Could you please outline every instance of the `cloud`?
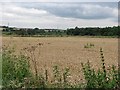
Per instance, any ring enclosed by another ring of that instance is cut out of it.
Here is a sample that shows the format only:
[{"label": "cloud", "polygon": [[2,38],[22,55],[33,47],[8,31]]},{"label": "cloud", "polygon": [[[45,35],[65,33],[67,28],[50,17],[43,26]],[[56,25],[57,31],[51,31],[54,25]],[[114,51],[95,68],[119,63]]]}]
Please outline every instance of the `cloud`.
[{"label": "cloud", "polygon": [[116,3],[112,4],[113,3],[65,3],[61,2],[63,3],[5,3],[1,6],[4,8],[0,9],[0,13],[2,13],[2,21],[4,25],[8,23],[9,21],[10,25],[20,27],[32,27],[49,28],[65,28],[79,26],[110,26],[117,25],[117,16],[118,11],[116,6]]},{"label": "cloud", "polygon": [[[29,8],[21,7],[11,4],[4,4],[3,12],[5,16],[7,12],[8,13],[11,15],[25,16],[35,16],[33,17],[40,16],[47,15],[47,11],[33,8]],[[7,6],[7,7],[6,8],[6,6]]]},{"label": "cloud", "polygon": [[[75,1],[71,0],[17,0],[17,2],[118,2],[120,0],[90,0],[92,1],[88,0],[83,0],[85,1],[81,0],[73,0]],[[16,0],[1,0],[1,2],[16,2]]]},{"label": "cloud", "polygon": [[84,19],[102,19],[113,18],[117,18],[118,12],[117,3],[112,3],[108,2],[110,3],[34,3],[34,4],[32,3],[22,4],[23,7],[29,8],[33,8],[33,7],[38,9],[42,9],[50,13],[59,17],[71,18]]},{"label": "cloud", "polygon": [[118,9],[113,7],[112,8],[107,6],[104,6],[104,7],[100,5],[96,4],[88,4],[90,3],[86,4],[82,4],[78,3],[79,4],[75,3],[66,3],[68,4],[64,3],[54,3],[50,4],[52,3],[46,3],[48,4],[43,4],[37,5],[40,7],[36,7],[42,9],[43,9],[52,14],[60,17],[72,18],[85,19],[101,19],[112,18],[116,18],[117,12]]}]

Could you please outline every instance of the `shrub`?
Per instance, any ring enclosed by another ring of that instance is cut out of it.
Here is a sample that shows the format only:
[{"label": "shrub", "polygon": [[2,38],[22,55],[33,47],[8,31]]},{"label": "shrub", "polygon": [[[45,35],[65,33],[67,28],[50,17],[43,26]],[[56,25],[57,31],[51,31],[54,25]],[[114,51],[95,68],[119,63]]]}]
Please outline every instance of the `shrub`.
[{"label": "shrub", "polygon": [[[86,63],[85,64],[81,63],[85,80],[87,82],[83,83],[78,83],[74,84],[69,82],[69,78],[68,78],[70,75],[70,68],[66,68],[63,70],[59,70],[61,69],[57,66],[53,66],[53,73],[54,81],[52,82],[48,82],[48,78],[49,76],[47,68],[45,71],[45,76],[41,74],[39,74],[35,72],[35,74],[32,74],[30,70],[29,58],[21,54],[21,55],[13,55],[14,49],[15,48],[11,49],[7,47],[4,47],[3,49],[2,56],[3,60],[2,65],[2,79],[3,88],[65,88],[80,88],[91,89],[95,88],[108,89],[117,89],[119,90],[120,88],[119,83],[120,85],[120,70],[118,69],[117,69],[113,64],[109,70],[106,69],[104,56],[102,48],[100,50],[101,61],[102,63],[101,68],[100,68],[96,71],[93,67],[92,69],[89,61]],[[32,60],[35,66],[36,65],[36,59],[32,59]],[[33,48],[32,46],[32,50],[35,53],[36,48]],[[39,70],[35,67],[35,71],[36,69],[37,71]],[[29,50],[27,51],[31,50],[31,48],[26,50]],[[30,53],[31,51],[29,52]]]},{"label": "shrub", "polygon": [[91,48],[95,46],[95,45],[91,43],[86,43],[88,44],[84,45],[84,48]]},{"label": "shrub", "polygon": [[8,48],[3,48],[2,57],[3,61],[2,59],[3,63],[2,61],[2,79],[3,79],[2,81],[3,87],[14,88],[23,87],[24,85],[23,86],[24,79],[30,77],[31,75],[31,73],[29,67],[30,67],[28,61],[27,63],[27,58],[25,56],[21,55],[17,56],[13,54],[12,54],[14,50],[8,50]]},{"label": "shrub", "polygon": [[101,47],[100,52],[102,64],[102,68],[97,71],[94,70],[96,69],[92,69],[90,65],[89,61],[85,64],[81,63],[83,69],[84,77],[85,75],[86,84],[85,88],[96,88],[109,89],[107,88],[111,89],[115,89],[120,87],[117,86],[119,85],[119,81],[118,72],[115,66],[113,65],[109,71],[107,71],[105,65],[103,52]]}]

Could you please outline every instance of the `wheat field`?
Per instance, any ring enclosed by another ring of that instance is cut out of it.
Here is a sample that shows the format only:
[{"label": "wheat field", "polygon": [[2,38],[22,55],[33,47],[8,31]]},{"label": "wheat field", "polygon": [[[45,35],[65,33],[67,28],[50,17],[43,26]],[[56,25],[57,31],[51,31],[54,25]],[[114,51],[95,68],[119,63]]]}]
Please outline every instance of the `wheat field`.
[{"label": "wheat field", "polygon": [[[24,48],[31,46],[34,46],[40,43],[42,43],[42,45],[39,49],[40,51],[39,56],[37,52],[39,50],[36,50],[35,55],[36,61],[37,59],[38,70],[41,72],[43,72],[46,68],[49,72],[49,76],[52,76],[50,72],[52,72],[52,67],[55,65],[57,65],[61,67],[61,70],[66,67],[70,67],[70,71],[73,79],[79,79],[76,77],[79,77],[81,79],[83,75],[82,74],[81,62],[85,63],[86,62],[89,60],[91,64],[91,66],[97,69],[97,68],[101,67],[100,51],[99,51],[101,47],[103,50],[103,51],[105,59],[105,63],[108,69],[109,69],[109,65],[113,65],[112,64],[117,66],[118,64],[118,39],[116,38],[97,38],[79,37],[2,37],[2,45],[9,45],[9,47],[14,47],[15,49],[15,53],[18,54],[21,52],[25,55]],[[90,43],[95,45],[94,46],[90,48],[85,48],[85,44],[86,45]]]}]

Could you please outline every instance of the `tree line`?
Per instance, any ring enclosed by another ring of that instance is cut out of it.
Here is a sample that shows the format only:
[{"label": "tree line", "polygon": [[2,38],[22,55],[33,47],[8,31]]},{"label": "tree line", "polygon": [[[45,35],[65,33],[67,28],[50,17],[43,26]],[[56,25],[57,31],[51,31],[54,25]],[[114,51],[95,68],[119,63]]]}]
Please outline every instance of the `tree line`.
[{"label": "tree line", "polygon": [[32,36],[37,35],[35,36],[39,35],[37,36],[44,35],[56,35],[60,36],[59,35],[63,36],[63,35],[78,36],[119,36],[120,34],[119,30],[120,26],[114,26],[112,27],[106,27],[102,28],[98,27],[94,27],[78,28],[79,27],[71,28],[66,29],[68,30],[53,29],[41,29],[37,28],[31,29],[27,28],[29,29],[22,29],[22,28],[18,30],[18,29],[10,27],[6,27],[2,30],[4,34],[9,35],[15,35],[28,36]]},{"label": "tree line", "polygon": [[74,27],[76,28],[67,29],[67,35],[71,35],[76,36],[78,35],[83,36],[118,36],[120,33],[119,34],[120,29],[119,31],[120,26],[115,26],[111,27],[106,27],[102,28],[98,27],[92,27],[82,28]]},{"label": "tree line", "polygon": [[14,35],[27,36],[40,36],[45,35],[43,36],[48,35],[64,35],[66,31],[65,30],[51,29],[45,29],[33,28],[35,29],[25,28],[27,29],[22,28],[18,29],[14,28],[7,28],[9,27],[5,28],[1,31],[3,31],[3,34],[10,35]]}]

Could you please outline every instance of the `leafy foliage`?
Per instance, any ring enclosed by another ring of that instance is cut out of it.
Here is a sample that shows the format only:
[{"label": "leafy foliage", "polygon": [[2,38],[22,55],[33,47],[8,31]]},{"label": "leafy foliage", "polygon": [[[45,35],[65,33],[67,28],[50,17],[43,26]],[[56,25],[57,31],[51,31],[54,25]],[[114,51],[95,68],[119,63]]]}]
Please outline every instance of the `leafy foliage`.
[{"label": "leafy foliage", "polygon": [[28,36],[62,36],[60,37],[68,35],[69,36],[115,36],[115,37],[119,36],[120,28],[119,30],[120,26],[114,26],[112,27],[106,27],[102,28],[98,27],[94,27],[78,28],[79,27],[71,28],[66,30],[56,29],[42,29],[36,28],[32,29],[28,28],[25,29],[25,28],[18,29],[14,28],[4,27],[3,32],[1,33],[8,35],[13,35]]},{"label": "leafy foliage", "polygon": [[2,60],[3,58],[2,67],[2,75],[3,83],[3,87],[7,87],[11,88],[9,87],[13,88],[22,87],[23,85],[24,79],[29,77],[31,76],[30,67],[28,63],[27,62],[27,58],[23,55],[17,56],[11,53],[15,52],[14,51],[14,49],[9,50],[6,46],[4,49],[3,47]]},{"label": "leafy foliage", "polygon": [[120,84],[120,75],[119,70],[120,72],[119,68],[118,70],[113,64],[109,70],[106,70],[105,62],[104,57],[103,51],[101,47],[100,51],[101,61],[102,63],[101,68],[97,69],[99,70],[97,71],[93,68],[91,66],[89,61],[86,63],[85,64],[81,63],[83,71],[85,82],[86,83],[78,83],[76,84],[70,83],[70,79],[68,78],[71,74],[70,73],[70,68],[65,68],[64,70],[60,70],[60,68],[59,67],[55,65],[53,68],[53,74],[54,78],[53,82],[49,82],[48,79],[49,76],[47,68],[45,71],[45,76],[42,74],[37,74],[37,76],[31,73],[30,69],[30,65],[28,61],[28,58],[21,54],[20,56],[15,55],[13,54],[14,50],[14,48],[12,49],[7,48],[9,47],[4,47],[3,50],[3,66],[2,70],[3,88],[85,88],[89,90],[92,89],[96,88],[107,89],[120,89],[119,82]]},{"label": "leafy foliage", "polygon": [[112,89],[120,88],[119,86],[118,88],[119,82],[120,81],[118,75],[119,77],[119,74],[117,70],[114,65],[113,65],[109,71],[107,71],[105,65],[103,52],[101,47],[100,51],[102,64],[102,68],[97,71],[95,71],[95,70],[91,68],[89,61],[85,64],[81,63],[81,64],[83,68],[83,72],[85,77],[86,83],[85,89],[86,88],[96,88],[109,89],[107,88]]},{"label": "leafy foliage", "polygon": [[118,27],[114,26],[115,27],[108,27],[102,28],[96,27],[90,28],[92,27],[81,28],[75,27],[75,29],[71,28],[72,29],[67,29],[67,35],[71,35],[76,36],[76,35],[85,36],[119,36],[119,27],[120,29],[119,25]]}]

